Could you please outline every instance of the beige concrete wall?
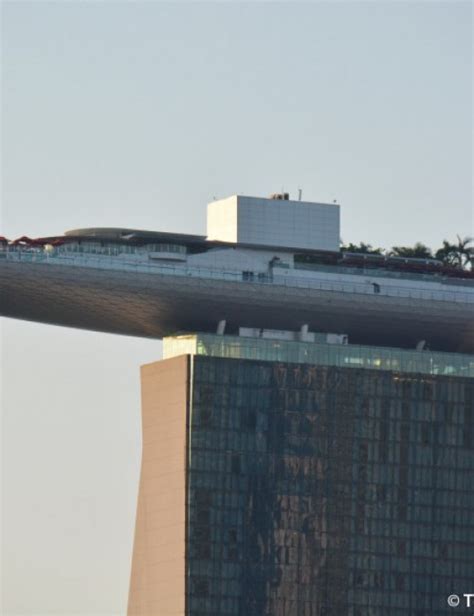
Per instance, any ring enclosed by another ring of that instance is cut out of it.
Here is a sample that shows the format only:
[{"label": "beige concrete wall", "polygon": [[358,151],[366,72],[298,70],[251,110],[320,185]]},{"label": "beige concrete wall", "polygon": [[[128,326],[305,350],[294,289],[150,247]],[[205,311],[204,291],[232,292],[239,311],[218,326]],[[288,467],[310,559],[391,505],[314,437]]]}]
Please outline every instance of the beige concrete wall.
[{"label": "beige concrete wall", "polygon": [[188,381],[188,355],[145,365],[141,369],[143,449],[128,609],[128,616],[185,616],[185,522],[187,403]]}]

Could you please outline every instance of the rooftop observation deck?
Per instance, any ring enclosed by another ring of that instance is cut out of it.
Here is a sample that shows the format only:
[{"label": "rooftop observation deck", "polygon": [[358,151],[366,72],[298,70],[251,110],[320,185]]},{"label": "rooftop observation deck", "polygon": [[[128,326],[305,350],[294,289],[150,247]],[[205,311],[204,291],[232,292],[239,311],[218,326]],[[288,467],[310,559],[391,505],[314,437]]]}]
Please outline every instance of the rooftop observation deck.
[{"label": "rooftop observation deck", "polygon": [[[383,292],[393,297],[429,299],[442,301],[474,303],[474,279],[466,278],[452,278],[434,273],[418,273],[394,271],[384,268],[368,268],[337,265],[295,263],[292,268],[277,264],[273,267],[271,275],[265,273],[250,277],[242,277],[242,272],[213,269],[184,262],[174,256],[172,260],[159,260],[149,259],[146,248],[126,245],[121,249],[115,245],[96,246],[92,249],[80,245],[59,247],[52,250],[46,250],[42,248],[33,249],[19,245],[5,247],[0,256],[10,261],[28,263],[39,263],[63,266],[119,270],[140,273],[160,273],[178,276],[193,276],[234,281],[248,281],[258,283],[277,283],[285,286],[337,291],[342,290],[372,295],[374,291],[373,282],[361,279],[361,277],[389,280],[391,285],[383,287]],[[163,244],[168,257],[174,253],[181,254],[179,245]],[[153,255],[158,255],[159,246],[155,244]]]},{"label": "rooftop observation deck", "polygon": [[[69,231],[64,235],[34,240],[24,237],[9,243],[0,241],[0,256],[11,259],[39,261],[46,257],[55,259],[58,264],[63,257],[81,257],[82,264],[94,257],[113,257],[115,261],[144,264],[161,252],[163,258],[171,257],[174,252],[173,260],[186,260],[186,254],[190,259],[195,254],[224,249],[242,249],[256,251],[274,251],[291,255],[292,269],[298,272],[313,272],[354,276],[386,277],[395,281],[412,280],[418,282],[435,282],[456,287],[474,287],[474,272],[443,266],[442,262],[431,259],[419,259],[350,253],[342,251],[331,252],[276,246],[266,246],[242,242],[237,243],[208,240],[205,236],[115,228],[89,228]],[[285,267],[282,262],[277,267]]]}]

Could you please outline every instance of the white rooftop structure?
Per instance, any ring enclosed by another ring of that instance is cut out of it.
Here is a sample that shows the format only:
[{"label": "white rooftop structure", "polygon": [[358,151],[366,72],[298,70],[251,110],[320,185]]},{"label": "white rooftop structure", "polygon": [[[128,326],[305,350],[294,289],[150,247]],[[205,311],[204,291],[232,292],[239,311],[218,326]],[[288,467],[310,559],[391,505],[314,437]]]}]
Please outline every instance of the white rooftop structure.
[{"label": "white rooftop structure", "polygon": [[288,200],[288,193],[281,195],[275,195],[271,198],[261,198],[236,195],[209,203],[207,211],[207,239],[235,243],[330,251],[339,251],[340,235],[340,218],[339,205]]}]

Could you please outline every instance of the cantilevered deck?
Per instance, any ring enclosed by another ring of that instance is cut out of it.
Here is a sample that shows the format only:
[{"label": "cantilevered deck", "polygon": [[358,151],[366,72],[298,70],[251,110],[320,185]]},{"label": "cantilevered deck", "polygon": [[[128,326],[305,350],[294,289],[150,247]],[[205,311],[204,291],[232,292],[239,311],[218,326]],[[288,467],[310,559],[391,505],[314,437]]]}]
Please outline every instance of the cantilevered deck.
[{"label": "cantilevered deck", "polygon": [[215,266],[231,248],[222,248],[212,262],[199,261],[190,255],[180,261],[168,259],[137,259],[131,256],[36,250],[17,247],[3,252],[0,262],[0,313],[4,316],[61,325],[128,335],[160,338],[174,333],[194,331],[213,332],[219,320],[226,320],[228,332],[236,332],[239,326],[296,330],[306,323],[311,330],[346,333],[352,343],[413,348],[424,339],[431,349],[452,352],[474,352],[474,286],[471,280],[447,280],[437,276],[401,276],[385,271],[355,271],[348,273],[342,268],[326,266],[306,269],[278,262],[259,271],[239,270],[239,251],[235,250],[235,268]]}]

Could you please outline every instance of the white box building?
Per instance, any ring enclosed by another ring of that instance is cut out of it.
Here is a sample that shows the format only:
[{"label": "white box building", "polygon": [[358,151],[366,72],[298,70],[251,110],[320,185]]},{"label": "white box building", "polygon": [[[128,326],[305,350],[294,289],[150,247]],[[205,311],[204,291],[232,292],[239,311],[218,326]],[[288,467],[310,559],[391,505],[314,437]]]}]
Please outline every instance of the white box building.
[{"label": "white box building", "polygon": [[298,201],[279,198],[261,198],[235,195],[228,198],[209,203],[207,213],[207,239],[233,243],[332,251],[339,251],[340,237],[340,216],[339,205]]}]

